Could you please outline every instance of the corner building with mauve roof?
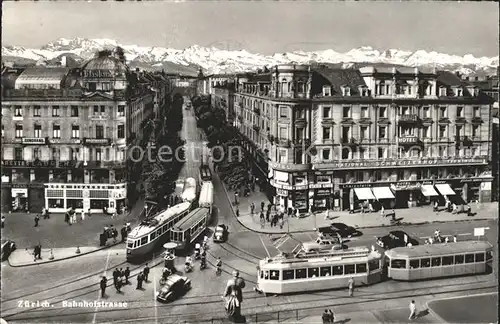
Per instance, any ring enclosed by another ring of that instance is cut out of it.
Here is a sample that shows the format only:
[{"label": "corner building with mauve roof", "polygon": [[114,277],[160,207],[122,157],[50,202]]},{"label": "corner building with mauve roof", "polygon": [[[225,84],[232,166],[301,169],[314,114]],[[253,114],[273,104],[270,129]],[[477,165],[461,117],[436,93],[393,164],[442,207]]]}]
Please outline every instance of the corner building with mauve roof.
[{"label": "corner building with mauve roof", "polygon": [[279,65],[264,73],[250,73],[237,75],[234,96],[235,126],[240,130],[244,147],[255,159],[255,171],[264,182],[262,186],[275,201],[285,209],[292,207],[305,211],[330,208],[335,210],[358,209],[368,201],[376,208],[411,208],[437,200],[442,205],[448,200],[459,205],[476,200],[484,202],[491,201],[491,106],[493,101],[476,87],[450,72],[401,67],[364,67],[357,69],[339,69],[326,65]]}]

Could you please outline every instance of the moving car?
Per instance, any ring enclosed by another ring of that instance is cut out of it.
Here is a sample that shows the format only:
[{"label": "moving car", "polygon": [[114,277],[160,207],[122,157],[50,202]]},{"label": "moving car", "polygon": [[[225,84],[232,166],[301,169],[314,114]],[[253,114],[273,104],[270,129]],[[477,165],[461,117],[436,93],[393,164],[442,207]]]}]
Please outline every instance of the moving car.
[{"label": "moving car", "polygon": [[339,241],[338,239],[330,238],[323,238],[319,237],[314,241],[306,242],[302,243],[302,249],[306,252],[316,252],[324,250],[338,249],[342,249],[342,245]]},{"label": "moving car", "polygon": [[159,302],[164,302],[164,303],[172,301],[185,294],[191,287],[191,281],[186,277],[180,276],[176,274],[171,274],[167,279],[164,286],[162,286],[158,292],[156,297]]},{"label": "moving car", "polygon": [[347,238],[353,236],[357,236],[361,235],[361,232],[360,232],[353,227],[347,225],[342,223],[331,223],[330,226],[320,227],[318,230],[319,232],[324,234],[325,235],[339,235],[343,238]]},{"label": "moving car", "polygon": [[1,261],[7,260],[10,255],[16,248],[16,246],[14,242],[10,240],[1,240]]},{"label": "moving car", "polygon": [[377,245],[385,249],[390,249],[398,247],[405,247],[410,243],[414,246],[419,244],[417,240],[411,237],[403,231],[397,230],[396,231],[392,231],[388,234],[382,237],[377,237]]},{"label": "moving car", "polygon": [[222,225],[218,225],[215,229],[213,240],[215,242],[222,242],[226,241],[229,233],[228,230],[228,226],[221,224]]}]

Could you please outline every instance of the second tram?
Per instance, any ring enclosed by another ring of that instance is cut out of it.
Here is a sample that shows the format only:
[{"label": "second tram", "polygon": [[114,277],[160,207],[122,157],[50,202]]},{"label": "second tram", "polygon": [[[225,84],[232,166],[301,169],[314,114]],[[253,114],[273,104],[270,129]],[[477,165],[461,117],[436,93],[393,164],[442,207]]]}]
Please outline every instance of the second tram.
[{"label": "second tram", "polygon": [[163,244],[169,237],[169,232],[171,228],[189,213],[191,207],[191,203],[185,202],[171,207],[159,213],[152,217],[148,218],[143,221],[128,234],[126,248],[126,256],[128,260],[145,257],[154,251],[158,246]]},{"label": "second tram", "polygon": [[210,168],[208,165],[209,164],[201,164],[199,168],[199,175],[200,183],[202,183],[206,181],[212,181],[212,176]]},{"label": "second tram", "polygon": [[199,202],[199,207],[209,208],[209,213],[211,216],[212,212],[212,209],[214,197],[214,188],[212,182],[207,181],[202,184],[202,186],[200,191]]},{"label": "second tram", "polygon": [[196,208],[184,218],[182,219],[173,226],[171,230],[171,234],[170,238],[171,242],[177,243],[177,250],[184,251],[188,249],[199,237],[206,230],[209,220],[210,216],[208,208]]},{"label": "second tram", "polygon": [[272,258],[268,258],[260,261],[258,272],[258,288],[266,293],[279,294],[342,288],[348,287],[348,280],[352,277],[357,285],[379,283],[382,277],[383,255],[377,251],[372,251],[367,248],[361,248],[353,248],[325,253],[311,254],[307,256],[294,256],[290,257],[282,255]]},{"label": "second tram", "polygon": [[385,252],[389,277],[395,280],[409,281],[425,279],[465,275],[488,273],[492,271],[493,246],[489,242],[483,241],[465,241],[452,243],[424,245],[395,248]]}]

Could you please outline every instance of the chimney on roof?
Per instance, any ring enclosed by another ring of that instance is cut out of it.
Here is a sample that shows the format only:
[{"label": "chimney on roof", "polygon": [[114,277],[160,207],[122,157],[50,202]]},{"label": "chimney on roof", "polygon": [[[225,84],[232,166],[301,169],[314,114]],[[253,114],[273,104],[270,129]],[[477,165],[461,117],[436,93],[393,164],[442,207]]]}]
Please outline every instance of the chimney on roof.
[{"label": "chimney on roof", "polygon": [[396,74],[397,72],[396,67],[393,67],[392,70],[392,74]]},{"label": "chimney on roof", "polygon": [[61,67],[67,67],[67,58],[65,55],[61,57]]}]

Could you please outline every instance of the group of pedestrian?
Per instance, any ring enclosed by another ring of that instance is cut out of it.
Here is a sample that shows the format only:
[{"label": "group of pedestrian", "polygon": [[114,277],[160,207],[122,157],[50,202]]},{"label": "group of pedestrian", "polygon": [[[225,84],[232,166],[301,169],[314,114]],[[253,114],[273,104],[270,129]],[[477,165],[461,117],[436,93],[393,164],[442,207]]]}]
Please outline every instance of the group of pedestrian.
[{"label": "group of pedestrian", "polygon": [[[117,268],[112,272],[113,278],[113,283],[115,288],[118,293],[121,293],[121,288],[125,285],[129,285],[130,283],[129,279],[131,272],[128,266],[124,271],[122,268]],[[136,290],[143,290],[143,285],[142,287],[143,282],[149,282],[148,278],[150,271],[148,264],[146,263],[145,267],[142,271],[138,273],[137,278],[137,283]],[[106,276],[103,276],[100,281],[101,298],[104,298],[105,296],[107,285],[107,280]]]},{"label": "group of pedestrian", "polygon": [[[122,270],[122,268],[118,268],[113,271],[113,282],[117,292],[121,292],[120,288],[124,285],[128,285],[129,283],[130,270],[128,266],[125,270]],[[122,281],[125,279],[125,282]]]}]

